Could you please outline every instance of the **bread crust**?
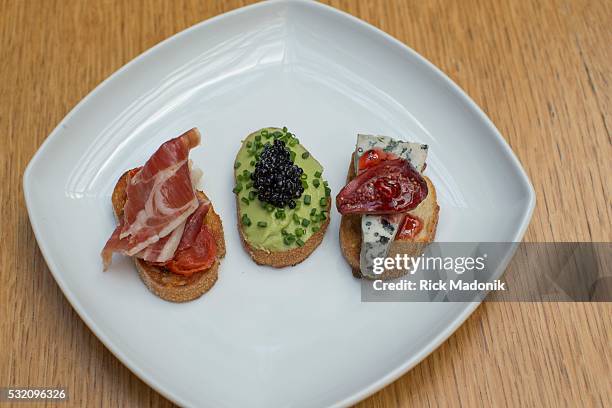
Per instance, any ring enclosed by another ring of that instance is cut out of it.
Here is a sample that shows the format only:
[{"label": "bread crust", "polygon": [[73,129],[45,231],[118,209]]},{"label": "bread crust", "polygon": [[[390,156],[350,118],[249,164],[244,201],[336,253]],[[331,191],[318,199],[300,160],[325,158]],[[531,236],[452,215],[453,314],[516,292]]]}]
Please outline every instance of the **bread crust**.
[{"label": "bread crust", "polygon": [[[421,255],[428,243],[434,242],[439,216],[439,207],[435,187],[429,178],[424,176],[428,189],[428,194],[425,200],[409,213],[420,218],[424,224],[423,229],[413,239],[401,240],[394,240],[390,247],[388,257],[405,254],[411,257]],[[373,279],[362,275],[360,268],[360,256],[362,240],[361,221],[361,215],[350,214],[342,216],[340,225],[339,236],[340,244],[343,255],[351,267],[353,275],[357,278]],[[392,269],[386,271],[374,279],[394,279],[405,275],[408,271]],[[347,174],[347,183],[357,175],[354,168],[354,154],[353,152]]]},{"label": "bread crust", "polygon": [[[165,300],[179,303],[194,300],[210,290],[217,280],[220,261],[225,255],[226,249],[222,221],[212,205],[204,218],[204,223],[209,229],[215,240],[217,247],[217,258],[212,267],[200,272],[187,276],[176,274],[137,258],[133,258],[140,277],[147,288],[156,295]],[[123,209],[127,198],[126,193],[128,170],[121,177],[115,186],[112,196],[112,203],[115,216],[119,219],[123,216]],[[209,199],[202,191],[196,191],[200,198]]]},{"label": "bread crust", "polygon": [[239,205],[238,198],[236,198],[236,203],[238,224],[238,228],[242,244],[246,251],[257,264],[271,266],[276,268],[280,268],[297,265],[306,259],[319,245],[322,241],[330,221],[330,212],[331,200],[328,196],[327,208],[328,216],[325,222],[320,225],[320,230],[315,233],[305,242],[303,246],[284,251],[268,251],[256,248],[249,244],[244,235],[242,226],[240,222],[240,217],[238,209]]}]

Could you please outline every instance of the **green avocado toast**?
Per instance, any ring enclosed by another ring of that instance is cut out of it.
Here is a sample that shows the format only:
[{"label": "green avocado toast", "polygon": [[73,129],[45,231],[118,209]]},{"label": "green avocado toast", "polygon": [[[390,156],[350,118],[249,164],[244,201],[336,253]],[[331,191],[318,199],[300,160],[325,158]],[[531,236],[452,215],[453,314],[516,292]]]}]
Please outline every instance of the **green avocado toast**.
[{"label": "green avocado toast", "polygon": [[234,192],[236,196],[239,230],[244,247],[256,263],[276,267],[295,265],[308,257],[320,243],[329,223],[331,199],[328,184],[323,177],[323,169],[319,162],[302,146],[296,136],[284,128],[263,128],[247,136],[243,141],[234,163],[235,175],[235,183]]}]

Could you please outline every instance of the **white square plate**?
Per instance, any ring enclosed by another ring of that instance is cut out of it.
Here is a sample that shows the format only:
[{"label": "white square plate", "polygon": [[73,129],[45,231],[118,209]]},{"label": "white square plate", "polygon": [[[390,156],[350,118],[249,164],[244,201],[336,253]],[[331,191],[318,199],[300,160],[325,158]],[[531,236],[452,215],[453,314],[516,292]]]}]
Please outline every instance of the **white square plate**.
[{"label": "white square plate", "polygon": [[[343,186],[348,161],[358,132],[389,135],[430,144],[427,173],[437,186],[441,211],[437,241],[520,241],[528,224],[535,200],[530,182],[507,144],[479,108],[435,67],[398,41],[353,17],[317,3],[280,1],[254,5],[205,21],[161,43],[126,65],[87,96],[55,129],[31,161],[24,176],[24,192],[33,229],[48,266],[71,304],[100,340],[139,377],[177,404],[193,406],[308,407],[352,404],[406,372],[446,339],[475,310],[476,303],[360,303],[360,285],[341,256],[338,241],[339,216],[336,212],[322,245],[300,266],[278,270],[255,266],[241,247],[237,229],[232,183],[232,163],[242,137],[264,126],[288,126],[323,165],[334,194]],[[205,174],[202,184],[223,219],[228,249],[216,286],[202,298],[185,304],[170,304],[147,292],[129,260],[116,258],[111,271],[103,274],[99,253],[115,224],[111,211],[110,197],[113,185],[123,171],[141,164],[162,142],[196,125],[203,132],[203,143],[190,156]]]}]

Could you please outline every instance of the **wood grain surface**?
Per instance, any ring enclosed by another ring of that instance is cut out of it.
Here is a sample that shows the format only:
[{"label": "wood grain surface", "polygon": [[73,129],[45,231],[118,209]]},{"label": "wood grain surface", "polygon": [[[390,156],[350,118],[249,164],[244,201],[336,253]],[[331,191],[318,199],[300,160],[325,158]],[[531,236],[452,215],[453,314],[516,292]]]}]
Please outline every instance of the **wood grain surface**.
[{"label": "wood grain surface", "polygon": [[[44,139],[81,98],[122,65],[162,40],[202,20],[244,5],[243,1],[186,0],[182,1],[150,0],[32,1],[0,0],[0,202],[2,214],[0,253],[0,386],[67,386],[71,400],[63,406],[168,406],[172,404],[135,377],[92,334],[69,305],[50,274],[36,244],[26,213],[21,182],[25,167]],[[611,241],[612,89],[612,2],[579,0],[499,1],[479,0],[369,1],[337,0],[329,3],[378,27],[404,42],[442,69],[479,104],[501,131],[529,173],[537,194],[537,206],[525,239],[531,241]],[[453,336],[421,364],[389,386],[359,404],[364,407],[433,406],[612,406],[612,305],[608,303],[488,303],[481,306]]]}]

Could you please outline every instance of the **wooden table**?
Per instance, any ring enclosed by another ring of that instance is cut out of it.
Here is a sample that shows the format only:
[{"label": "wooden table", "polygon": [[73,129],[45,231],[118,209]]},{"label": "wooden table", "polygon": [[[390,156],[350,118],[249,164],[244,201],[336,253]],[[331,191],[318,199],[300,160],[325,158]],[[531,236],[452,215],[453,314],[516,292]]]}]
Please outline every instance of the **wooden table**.
[{"label": "wooden table", "polygon": [[[165,406],[171,404],[128,371],[85,326],[67,302],[49,272],[35,242],[24,204],[21,182],[24,168],[44,139],[75,104],[111,73],[151,46],[197,22],[248,3],[238,0],[223,2],[211,0],[171,1],[20,1],[0,0],[0,200],[2,212],[0,255],[0,386],[66,386],[72,399],[66,406]],[[378,27],[406,43],[443,70],[482,107],[509,142],[529,174],[537,193],[537,206],[525,240],[534,241],[611,241],[611,212],[612,46],[612,3],[604,0],[598,2],[553,0],[499,2],[484,0],[454,1],[366,1],[338,0],[330,3]],[[611,304],[571,304],[489,303],[482,305],[448,341],[408,374],[363,402],[360,406],[612,406]]]}]

